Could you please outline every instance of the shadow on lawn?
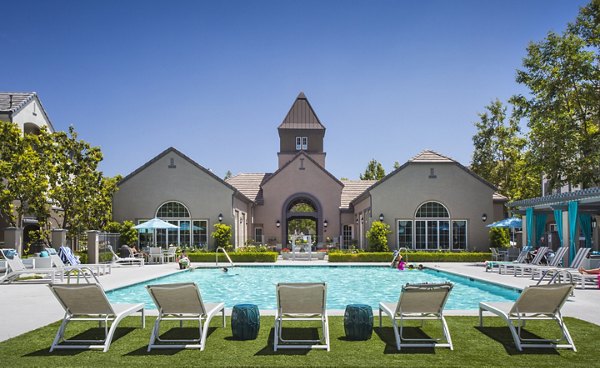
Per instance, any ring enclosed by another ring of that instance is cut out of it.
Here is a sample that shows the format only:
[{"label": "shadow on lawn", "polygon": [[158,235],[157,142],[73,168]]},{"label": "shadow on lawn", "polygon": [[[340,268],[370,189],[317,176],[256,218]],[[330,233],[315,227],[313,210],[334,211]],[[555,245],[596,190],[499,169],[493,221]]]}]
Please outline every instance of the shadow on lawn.
[{"label": "shadow on lawn", "polygon": [[[198,327],[182,327],[184,328],[175,327],[163,332],[160,336],[161,339],[169,339],[173,340],[178,339],[183,339],[188,340],[195,339],[199,339],[199,331]],[[126,354],[124,356],[161,355],[168,356],[177,354],[177,353],[187,349],[181,348],[172,348],[162,349],[164,348],[157,349],[155,348],[149,352],[147,351],[148,345],[145,345],[137,349]],[[210,339],[210,337],[218,327],[209,327],[207,334],[207,344]],[[168,345],[169,343],[165,341],[164,345]],[[150,334],[147,338],[149,343]],[[181,343],[170,343],[173,344],[183,344]]]},{"label": "shadow on lawn", "polygon": [[[476,326],[475,328],[484,334],[502,344],[509,355],[559,355],[559,353],[556,349],[550,348],[527,348],[520,352],[516,347],[511,333],[509,327],[484,327]],[[541,337],[526,330],[522,329],[521,333],[523,338],[532,339],[540,339]]]},{"label": "shadow on lawn", "polygon": [[[274,351],[273,342],[275,329],[271,327],[266,346],[255,354],[255,356],[263,356],[286,355],[307,355],[312,349],[279,349],[278,351]],[[315,340],[320,338],[318,328],[314,327],[315,328],[283,328],[282,336],[286,339],[307,339],[305,340],[313,339]]]},{"label": "shadow on lawn", "polygon": [[[60,349],[50,352],[51,341],[48,347],[24,355],[24,357],[54,356],[72,356],[89,350],[91,349]],[[89,340],[95,339],[98,340],[104,338],[104,328],[97,328],[91,328],[76,335],[68,338],[72,339]],[[111,346],[119,339],[136,330],[136,328],[130,327],[118,327],[115,331],[111,344]],[[60,345],[69,345],[69,343],[63,343]],[[70,343],[76,345],[82,343]]]},{"label": "shadow on lawn", "polygon": [[[435,354],[435,348],[427,346],[415,348],[404,347],[400,350],[397,350],[395,337],[393,327],[374,327],[374,331],[385,344],[384,354]],[[410,339],[427,339],[432,338],[419,327],[404,327],[403,332],[403,337]]]}]

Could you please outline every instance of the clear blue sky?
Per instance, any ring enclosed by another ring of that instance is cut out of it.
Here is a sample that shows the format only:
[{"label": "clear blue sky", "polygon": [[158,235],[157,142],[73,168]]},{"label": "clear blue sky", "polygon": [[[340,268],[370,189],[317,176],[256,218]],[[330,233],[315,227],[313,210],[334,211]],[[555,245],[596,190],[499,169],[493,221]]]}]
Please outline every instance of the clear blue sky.
[{"label": "clear blue sky", "polygon": [[227,170],[234,172],[274,172],[277,168],[278,135],[276,130],[299,92],[303,90],[327,130],[325,138],[326,168],[338,177],[357,179],[372,157],[381,162],[389,173],[395,160],[403,163],[424,149],[433,149],[469,166],[472,154],[472,138],[477,115],[495,97],[505,101],[513,94],[526,92],[515,81],[515,70],[520,67],[528,42],[542,40],[549,30],[561,32],[587,1],[576,0],[374,1],[55,1],[27,1],[7,1],[2,4],[0,87],[2,91],[37,91],[56,129],[63,130],[73,124],[82,139],[102,148],[105,157],[101,167],[106,175],[128,174],[171,145],[223,178]]}]

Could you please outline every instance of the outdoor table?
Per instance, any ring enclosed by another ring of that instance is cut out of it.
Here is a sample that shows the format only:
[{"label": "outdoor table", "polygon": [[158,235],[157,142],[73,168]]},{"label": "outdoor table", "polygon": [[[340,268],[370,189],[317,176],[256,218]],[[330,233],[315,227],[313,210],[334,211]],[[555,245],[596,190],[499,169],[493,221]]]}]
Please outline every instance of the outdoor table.
[{"label": "outdoor table", "polygon": [[347,338],[351,340],[367,340],[371,338],[373,326],[373,315],[371,306],[364,304],[351,304],[346,306],[344,317],[344,329]]},{"label": "outdoor table", "polygon": [[253,340],[257,338],[260,327],[260,316],[258,306],[253,304],[238,304],[233,307],[231,318],[231,325],[233,338],[239,340]]}]

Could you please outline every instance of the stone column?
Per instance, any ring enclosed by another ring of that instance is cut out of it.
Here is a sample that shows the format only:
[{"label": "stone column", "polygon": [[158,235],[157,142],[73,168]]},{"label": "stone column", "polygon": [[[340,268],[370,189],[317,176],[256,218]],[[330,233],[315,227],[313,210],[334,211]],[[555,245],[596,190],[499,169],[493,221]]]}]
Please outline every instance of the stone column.
[{"label": "stone column", "polygon": [[99,254],[99,231],[95,230],[90,230],[92,231],[87,231],[88,240],[87,244],[88,248],[88,264],[95,264],[100,263]]},{"label": "stone column", "polygon": [[52,229],[51,242],[52,247],[57,250],[62,246],[66,246],[67,244],[66,240],[67,230],[63,229]]},{"label": "stone column", "polygon": [[22,255],[23,249],[23,228],[9,227],[4,229],[4,246],[8,248],[14,248],[20,256]]}]

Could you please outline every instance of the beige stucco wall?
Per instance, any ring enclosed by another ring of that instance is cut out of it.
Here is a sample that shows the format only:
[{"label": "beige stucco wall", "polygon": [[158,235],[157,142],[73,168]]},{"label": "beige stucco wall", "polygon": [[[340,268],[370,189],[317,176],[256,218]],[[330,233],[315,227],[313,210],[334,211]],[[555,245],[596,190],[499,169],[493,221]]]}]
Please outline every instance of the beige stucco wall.
[{"label": "beige stucco wall", "polygon": [[[135,222],[139,219],[146,219],[154,217],[158,208],[167,201],[178,201],[185,205],[190,212],[192,219],[208,219],[209,240],[209,247],[214,247],[214,242],[210,235],[214,224],[218,222],[218,214],[223,214],[223,223],[233,225],[232,197],[234,192],[228,187],[174,152],[169,152],[120,185],[119,189],[113,198],[113,219],[117,221],[131,220]],[[169,168],[172,157],[177,168]]]},{"label": "beige stucco wall", "polygon": [[[341,199],[342,184],[330,176],[320,167],[301,154],[292,162],[263,185],[263,196],[265,205],[256,206],[254,214],[254,222],[263,224],[264,234],[267,239],[275,237],[277,243],[282,243],[282,235],[285,227],[284,208],[285,202],[292,196],[299,193],[306,193],[316,198],[322,208],[322,218],[329,222],[324,237],[336,237],[340,235],[339,210]],[[304,170],[300,170],[301,164],[300,158],[304,158]],[[278,219],[281,223],[281,228],[275,227]],[[322,228],[322,220],[318,225]]]},{"label": "beige stucco wall", "polygon": [[[413,163],[371,190],[373,216],[378,217],[380,213],[384,213],[384,222],[390,224],[393,232],[388,239],[392,249],[397,246],[396,229],[396,219],[413,219],[417,208],[426,201],[436,201],[442,203],[449,211],[452,220],[467,220],[468,250],[486,250],[489,246],[488,228],[485,227],[489,222],[494,212],[493,203],[493,189],[454,164],[450,163]],[[481,219],[483,213],[488,215],[488,221],[484,223]],[[436,178],[429,178],[431,167],[435,172]]]}]

